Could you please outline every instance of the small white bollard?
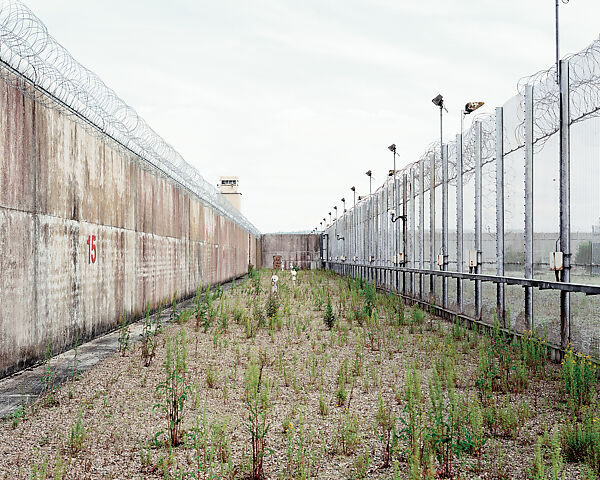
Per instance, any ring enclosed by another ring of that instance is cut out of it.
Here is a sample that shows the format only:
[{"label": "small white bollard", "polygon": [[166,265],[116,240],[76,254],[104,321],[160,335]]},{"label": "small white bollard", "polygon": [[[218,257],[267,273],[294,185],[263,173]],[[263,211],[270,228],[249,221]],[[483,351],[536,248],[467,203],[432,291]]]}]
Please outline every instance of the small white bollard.
[{"label": "small white bollard", "polygon": [[292,270],[291,272],[292,276],[293,285],[297,285],[296,284],[297,276],[296,278],[297,273],[296,270]]},{"label": "small white bollard", "polygon": [[271,278],[272,285],[271,288],[271,293],[273,294],[277,294],[278,292],[278,286],[277,281],[278,283],[279,277],[275,274],[273,274]]}]

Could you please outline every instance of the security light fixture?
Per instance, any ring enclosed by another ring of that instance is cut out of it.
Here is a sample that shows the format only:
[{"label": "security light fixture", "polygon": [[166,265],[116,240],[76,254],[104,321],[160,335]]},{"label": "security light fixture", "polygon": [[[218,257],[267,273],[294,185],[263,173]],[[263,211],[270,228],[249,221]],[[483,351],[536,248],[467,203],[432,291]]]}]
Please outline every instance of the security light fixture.
[{"label": "security light fixture", "polygon": [[469,102],[465,104],[464,112],[465,114],[469,114],[471,113],[479,108],[484,105],[484,102]]},{"label": "security light fixture", "polygon": [[388,147],[388,148],[391,152],[395,153],[396,151],[396,146],[397,145],[393,144]]},{"label": "security light fixture", "polygon": [[436,106],[440,108],[444,108],[445,109],[443,98],[444,97],[440,94],[437,95],[437,96],[432,99],[432,103]]},{"label": "security light fixture", "polygon": [[461,134],[463,133],[464,129],[464,119],[465,115],[469,114],[476,110],[485,104],[482,102],[476,101],[478,102],[469,102],[465,104],[464,110],[461,111]]}]

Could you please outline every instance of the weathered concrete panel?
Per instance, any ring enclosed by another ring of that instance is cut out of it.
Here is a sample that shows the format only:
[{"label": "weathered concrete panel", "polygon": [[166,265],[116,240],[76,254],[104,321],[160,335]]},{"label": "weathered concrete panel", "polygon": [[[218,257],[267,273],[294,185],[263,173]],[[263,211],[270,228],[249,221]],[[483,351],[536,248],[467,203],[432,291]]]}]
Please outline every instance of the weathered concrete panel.
[{"label": "weathered concrete panel", "polygon": [[38,325],[34,322],[24,322],[22,318],[33,318],[35,314],[35,255],[35,233],[36,229],[34,217],[28,213],[0,208],[0,292],[2,308],[0,310],[0,373],[14,366],[17,368],[25,366],[26,359],[37,355],[37,345],[30,340],[38,337]]},{"label": "weathered concrete panel", "polygon": [[0,133],[3,143],[0,149],[0,305],[0,377],[40,359],[48,345],[56,352],[116,327],[123,313],[140,316],[149,302],[152,309],[170,301],[175,290],[180,296],[190,296],[201,285],[226,281],[246,273],[249,260],[256,265],[260,241],[211,209],[133,155],[79,123],[56,107],[51,108],[24,97],[18,90],[0,81]]},{"label": "weathered concrete panel", "polygon": [[34,147],[32,135],[33,115],[33,102],[5,84],[0,82],[0,103],[3,107],[0,111],[0,138],[2,138],[2,146],[0,150],[0,206],[32,212],[34,208],[35,198],[33,194],[35,189],[35,161],[32,151]]},{"label": "weathered concrete panel", "polygon": [[276,255],[281,256],[282,265],[287,269],[291,267],[292,264],[303,269],[313,269],[320,268],[320,236],[311,234],[266,234],[261,236],[261,252],[262,262],[261,264],[263,268],[273,268],[273,257]]}]

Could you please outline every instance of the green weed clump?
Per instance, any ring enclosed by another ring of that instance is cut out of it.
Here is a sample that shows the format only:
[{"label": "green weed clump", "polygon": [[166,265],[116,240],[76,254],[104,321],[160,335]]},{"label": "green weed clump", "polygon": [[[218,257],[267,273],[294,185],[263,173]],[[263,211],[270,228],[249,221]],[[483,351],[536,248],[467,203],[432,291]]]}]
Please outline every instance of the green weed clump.
[{"label": "green weed clump", "polygon": [[365,318],[370,318],[376,311],[376,302],[377,302],[375,286],[371,282],[366,282],[364,286],[364,304],[363,309]]},{"label": "green weed clump", "polygon": [[544,373],[549,353],[548,343],[545,341],[532,330],[525,331],[520,341],[521,356],[525,364],[533,371],[537,373]]},{"label": "green weed clump", "polygon": [[353,454],[358,448],[362,442],[362,436],[360,428],[360,425],[357,414],[352,414],[348,411],[345,411],[338,420],[337,431],[337,435],[336,439],[339,452],[340,452],[348,456]]},{"label": "green weed clump", "polygon": [[261,274],[259,270],[253,269],[250,273],[250,293],[255,296],[260,296],[262,291],[261,280]]},{"label": "green weed clump", "polygon": [[26,417],[26,411],[24,406],[20,405],[12,414],[10,417],[11,421],[11,425],[13,429],[17,428],[17,427]]},{"label": "green weed clump", "polygon": [[185,331],[183,330],[167,340],[166,351],[166,359],[164,365],[166,377],[156,388],[156,393],[163,396],[162,401],[154,405],[153,409],[158,409],[164,413],[167,419],[167,431],[161,431],[156,434],[155,439],[156,444],[160,436],[166,433],[168,434],[167,444],[174,447],[182,444],[182,424],[184,413],[184,407],[189,395],[191,388],[188,384],[187,371],[187,348]]},{"label": "green weed clump", "polygon": [[597,381],[596,373],[597,367],[592,362],[589,355],[586,356],[579,352],[575,354],[570,343],[563,359],[561,362],[561,376],[563,384],[563,391],[567,398],[567,402],[573,412],[578,411],[582,406],[590,403],[594,398],[596,381]]},{"label": "green weed clump", "polygon": [[150,317],[150,304],[148,301],[146,312],[143,329],[142,335],[141,346],[141,355],[145,366],[149,367],[155,355],[156,343],[155,344],[154,334],[152,330],[152,323]]},{"label": "green weed clump", "polygon": [[585,462],[596,474],[600,474],[600,421],[595,411],[589,410],[584,416],[580,423],[575,416],[564,426],[561,432],[561,440],[565,459],[570,462]]},{"label": "green weed clump", "polygon": [[80,451],[83,448],[86,437],[86,433],[82,418],[82,408],[80,407],[76,421],[71,426],[67,440],[67,448],[69,452],[73,455]]},{"label": "green weed clump", "polygon": [[278,314],[280,306],[278,297],[276,294],[270,293],[267,299],[265,307],[265,312],[268,319],[271,320],[275,319]]},{"label": "green weed clump", "polygon": [[119,330],[118,341],[119,347],[118,349],[122,356],[125,356],[129,346],[130,336],[129,324],[127,315],[124,313],[121,318],[121,321],[119,326]]},{"label": "green weed clump", "polygon": [[283,478],[291,480],[307,480],[316,476],[319,465],[319,459],[315,452],[311,449],[310,444],[312,433],[305,425],[304,417],[304,413],[301,412],[298,422],[295,426],[293,422],[289,421],[284,430],[284,434],[286,438],[286,459],[284,469]]},{"label": "green weed clump", "polygon": [[326,326],[330,330],[332,329],[335,323],[335,315],[332,307],[330,294],[327,297],[327,303],[325,309],[323,318]]}]

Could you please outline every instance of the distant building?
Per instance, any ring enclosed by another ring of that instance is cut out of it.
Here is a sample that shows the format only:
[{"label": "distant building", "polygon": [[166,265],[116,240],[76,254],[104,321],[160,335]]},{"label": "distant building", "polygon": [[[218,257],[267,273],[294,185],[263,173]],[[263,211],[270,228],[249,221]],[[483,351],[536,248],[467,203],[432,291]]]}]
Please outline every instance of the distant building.
[{"label": "distant building", "polygon": [[239,192],[239,178],[236,176],[221,176],[219,183],[219,189],[221,194],[239,211],[241,211],[241,192]]}]

